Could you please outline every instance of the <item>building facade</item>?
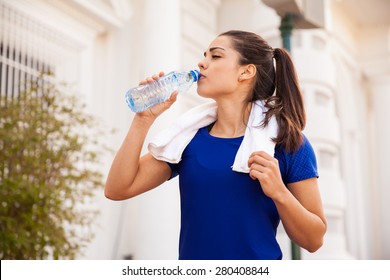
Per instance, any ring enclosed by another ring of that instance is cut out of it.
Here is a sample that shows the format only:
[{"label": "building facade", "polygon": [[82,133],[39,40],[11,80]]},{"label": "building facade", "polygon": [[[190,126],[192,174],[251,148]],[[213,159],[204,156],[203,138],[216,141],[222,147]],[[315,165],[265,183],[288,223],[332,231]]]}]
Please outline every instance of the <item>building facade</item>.
[{"label": "building facade", "polygon": [[[107,142],[114,150],[120,146],[134,115],[127,107],[124,100],[124,92],[146,76],[162,71],[197,68],[197,64],[208,45],[219,33],[232,29],[242,29],[258,33],[274,47],[282,47],[279,28],[281,19],[274,10],[259,0],[35,0],[0,0],[1,18],[0,37],[1,47],[0,84],[1,94],[12,94],[17,90],[16,81],[25,77],[37,75],[40,70],[50,69],[58,79],[73,84],[75,91],[87,104],[89,109],[101,122],[104,128],[115,128],[117,132],[107,138]],[[390,156],[390,129],[386,124],[389,117],[390,89],[390,2],[385,0],[318,0],[315,9],[323,15],[324,23],[322,28],[306,30],[297,29],[293,30],[291,50],[305,98],[308,122],[305,133],[311,141],[317,155],[320,177],[320,189],[328,222],[328,229],[323,247],[313,254],[302,251],[302,259],[390,259],[390,215],[390,185],[386,175],[387,160]],[[127,201],[115,202],[107,200],[101,192],[95,199],[102,212],[94,225],[95,237],[80,259],[176,259],[180,224],[178,181],[174,179],[158,188]],[[171,109],[160,117],[151,130],[147,140],[166,127],[180,114],[205,100],[196,95],[194,86],[189,94],[181,96]],[[286,260],[290,258],[290,244],[281,225],[278,236]],[[105,157],[102,169],[106,175],[113,158],[113,155]]]}]

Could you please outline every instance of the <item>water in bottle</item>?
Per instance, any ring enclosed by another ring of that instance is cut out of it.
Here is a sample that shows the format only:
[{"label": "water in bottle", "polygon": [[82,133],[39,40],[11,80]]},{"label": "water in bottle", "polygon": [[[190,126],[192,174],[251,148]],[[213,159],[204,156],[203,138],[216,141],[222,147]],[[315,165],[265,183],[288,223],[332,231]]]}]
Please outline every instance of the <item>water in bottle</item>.
[{"label": "water in bottle", "polygon": [[193,70],[186,72],[178,72],[174,71],[167,74],[154,81],[131,89],[127,91],[125,95],[127,104],[132,111],[137,113],[145,110],[168,99],[173,91],[177,90],[180,93],[187,91],[193,83],[197,81],[200,77],[200,72],[197,70]]}]

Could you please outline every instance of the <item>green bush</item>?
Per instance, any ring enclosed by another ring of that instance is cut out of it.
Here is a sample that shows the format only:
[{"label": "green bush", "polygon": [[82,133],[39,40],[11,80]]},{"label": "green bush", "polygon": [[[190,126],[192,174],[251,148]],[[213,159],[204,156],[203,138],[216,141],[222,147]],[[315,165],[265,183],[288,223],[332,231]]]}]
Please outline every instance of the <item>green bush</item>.
[{"label": "green bush", "polygon": [[1,96],[0,138],[0,259],[74,259],[92,238],[91,227],[93,219],[99,212],[88,205],[98,189],[102,189],[102,175],[96,168],[101,153],[105,150],[97,140],[92,128],[98,128],[94,118],[85,112],[85,108],[76,97],[65,93],[56,86],[45,81],[41,76],[30,85],[28,91],[22,92],[12,98]]}]

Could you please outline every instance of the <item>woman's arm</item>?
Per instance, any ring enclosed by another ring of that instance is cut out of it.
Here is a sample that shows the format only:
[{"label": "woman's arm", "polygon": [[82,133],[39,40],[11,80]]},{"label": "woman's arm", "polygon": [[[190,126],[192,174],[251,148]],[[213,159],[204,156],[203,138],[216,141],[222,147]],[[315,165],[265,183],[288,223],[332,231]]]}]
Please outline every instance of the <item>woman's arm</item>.
[{"label": "woman's arm", "polygon": [[141,150],[146,136],[152,122],[143,120],[140,116],[136,115],[126,136],[112,163],[107,179],[105,187],[105,196],[110,199],[115,200],[124,200],[145,192],[153,188],[158,186],[169,179],[171,172],[170,168],[165,162],[159,161],[149,154],[147,154],[140,159]]},{"label": "woman's arm", "polygon": [[277,159],[264,152],[254,152],[251,156],[248,162],[252,179],[258,179],[263,190],[266,195],[273,199],[284,227],[290,239],[303,248],[313,253],[323,245],[323,237],[326,231],[327,225],[323,211],[322,204],[318,187],[317,178],[313,178],[290,184],[286,187],[282,180]]},{"label": "woman's arm", "polygon": [[289,183],[284,194],[281,194],[278,198],[274,200],[284,227],[290,239],[303,248],[304,248],[310,252],[316,252],[323,244],[323,238],[326,232],[327,224],[324,214],[318,186],[318,178],[311,178],[290,184]]},{"label": "woman's arm", "polygon": [[[115,200],[122,200],[130,198],[147,191],[158,186],[170,178],[171,172],[170,168],[167,163],[157,160],[148,153],[140,159],[141,152],[147,133],[157,117],[171,106],[176,100],[178,92],[174,92],[168,100],[162,103],[158,104],[143,112],[136,114],[129,130],[123,142],[114,159],[109,172],[105,186],[105,196],[110,199]],[[162,71],[159,75],[155,75],[151,78],[148,78],[139,84],[144,84],[156,80],[164,74]]]}]

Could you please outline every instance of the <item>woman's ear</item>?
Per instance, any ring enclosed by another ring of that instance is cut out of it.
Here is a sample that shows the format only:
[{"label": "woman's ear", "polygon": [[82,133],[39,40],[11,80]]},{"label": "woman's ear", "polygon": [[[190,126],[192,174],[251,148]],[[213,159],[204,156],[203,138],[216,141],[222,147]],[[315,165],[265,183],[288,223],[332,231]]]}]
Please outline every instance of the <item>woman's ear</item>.
[{"label": "woman's ear", "polygon": [[256,65],[250,64],[247,65],[242,67],[242,69],[241,73],[239,77],[239,81],[249,80],[250,79],[256,76],[256,72],[257,70],[255,66]]}]

